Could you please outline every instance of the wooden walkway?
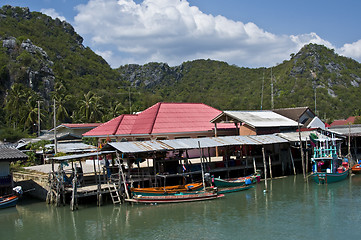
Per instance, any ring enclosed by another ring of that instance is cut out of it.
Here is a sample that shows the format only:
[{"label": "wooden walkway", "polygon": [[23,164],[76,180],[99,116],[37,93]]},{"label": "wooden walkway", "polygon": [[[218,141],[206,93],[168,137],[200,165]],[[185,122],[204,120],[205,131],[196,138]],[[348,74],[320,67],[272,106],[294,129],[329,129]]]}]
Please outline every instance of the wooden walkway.
[{"label": "wooden walkway", "polygon": [[[79,187],[77,189],[77,197],[82,197],[93,196],[98,194],[98,185],[89,185],[91,186]],[[108,184],[101,184],[100,187],[100,194],[110,193],[109,186]],[[73,188],[69,187],[71,188],[66,188],[66,191],[70,193],[73,191]]]}]

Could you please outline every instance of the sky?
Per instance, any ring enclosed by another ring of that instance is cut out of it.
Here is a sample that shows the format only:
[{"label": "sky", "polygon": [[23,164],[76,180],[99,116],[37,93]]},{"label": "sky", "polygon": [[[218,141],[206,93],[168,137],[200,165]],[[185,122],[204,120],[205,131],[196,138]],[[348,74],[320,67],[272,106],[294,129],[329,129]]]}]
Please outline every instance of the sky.
[{"label": "sky", "polygon": [[307,0],[299,1],[277,0],[135,0],[6,0],[1,0],[2,5],[8,4],[14,6],[29,7],[31,11],[41,12],[55,18],[66,21],[72,24],[78,34],[84,38],[83,44],[101,56],[114,68],[127,64],[145,64],[149,62],[163,62],[173,66],[179,65],[183,62],[199,59],[209,59],[223,61],[231,65],[254,68],[261,67],[271,67],[290,59],[290,55],[297,52],[305,45],[311,43],[320,44],[332,49],[340,55],[352,58],[361,63],[361,16],[359,12],[361,8],[361,1],[357,0]]}]

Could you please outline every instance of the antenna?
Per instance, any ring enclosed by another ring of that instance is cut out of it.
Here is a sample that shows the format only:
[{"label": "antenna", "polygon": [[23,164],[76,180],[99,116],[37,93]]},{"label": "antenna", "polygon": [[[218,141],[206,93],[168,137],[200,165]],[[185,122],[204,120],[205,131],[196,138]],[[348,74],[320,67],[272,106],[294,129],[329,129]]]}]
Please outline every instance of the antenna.
[{"label": "antenna", "polygon": [[315,87],[314,93],[315,107],[315,114],[317,114],[317,106],[316,101],[317,103],[316,98],[317,100],[316,95],[316,89],[318,88]]}]

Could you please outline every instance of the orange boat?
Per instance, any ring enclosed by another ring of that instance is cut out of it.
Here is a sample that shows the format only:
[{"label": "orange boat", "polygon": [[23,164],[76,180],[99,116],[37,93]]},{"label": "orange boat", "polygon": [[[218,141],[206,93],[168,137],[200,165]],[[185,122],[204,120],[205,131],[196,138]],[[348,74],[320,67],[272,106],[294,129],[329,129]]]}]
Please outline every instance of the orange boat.
[{"label": "orange boat", "polygon": [[361,173],[361,164],[357,164],[355,165],[350,169],[353,171],[351,172],[356,174]]},{"label": "orange boat", "polygon": [[201,183],[191,183],[193,184],[179,185],[161,187],[143,188],[131,188],[130,191],[135,195],[151,196],[168,195],[172,195],[181,193],[185,194],[189,193],[193,193],[196,191],[202,190],[203,188],[203,184]]}]

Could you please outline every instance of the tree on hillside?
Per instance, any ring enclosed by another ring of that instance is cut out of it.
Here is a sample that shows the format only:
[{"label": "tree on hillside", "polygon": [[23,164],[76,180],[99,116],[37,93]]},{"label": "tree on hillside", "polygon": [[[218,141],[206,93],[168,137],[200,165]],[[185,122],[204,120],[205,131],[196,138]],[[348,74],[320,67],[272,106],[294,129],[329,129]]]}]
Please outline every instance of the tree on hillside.
[{"label": "tree on hillside", "polygon": [[90,91],[89,92],[83,95],[84,99],[78,101],[78,106],[79,112],[78,117],[80,117],[79,121],[84,122],[99,122],[102,120],[102,116],[103,112],[102,113],[101,97],[98,96]]}]

